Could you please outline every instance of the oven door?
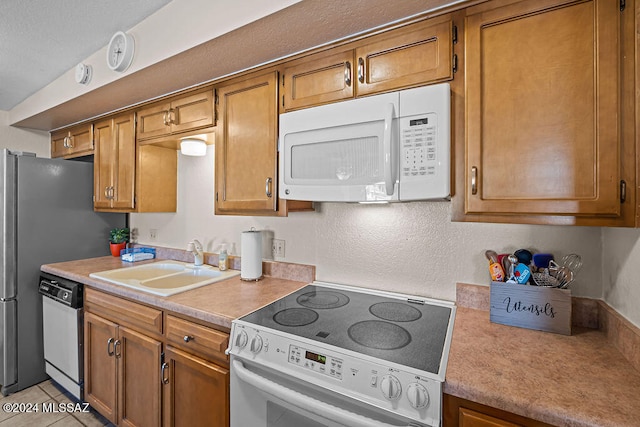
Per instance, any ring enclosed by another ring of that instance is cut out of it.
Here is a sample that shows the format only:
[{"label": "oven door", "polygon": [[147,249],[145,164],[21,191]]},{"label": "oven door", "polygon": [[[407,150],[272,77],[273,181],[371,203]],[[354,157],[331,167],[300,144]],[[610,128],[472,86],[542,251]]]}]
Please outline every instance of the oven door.
[{"label": "oven door", "polygon": [[232,355],[230,385],[231,427],[253,426],[258,427],[386,427],[426,427],[425,425],[333,392],[294,378],[290,378],[272,370],[268,370],[253,363]]}]

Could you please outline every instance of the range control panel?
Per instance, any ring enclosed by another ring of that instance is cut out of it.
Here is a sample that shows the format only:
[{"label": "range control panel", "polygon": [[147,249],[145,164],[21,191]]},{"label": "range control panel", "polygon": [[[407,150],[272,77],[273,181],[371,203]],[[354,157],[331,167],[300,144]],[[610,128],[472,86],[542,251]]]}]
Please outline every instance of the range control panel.
[{"label": "range control panel", "polygon": [[290,345],[289,350],[289,362],[305,368],[337,379],[342,380],[343,376],[343,360],[311,351],[295,345]]}]

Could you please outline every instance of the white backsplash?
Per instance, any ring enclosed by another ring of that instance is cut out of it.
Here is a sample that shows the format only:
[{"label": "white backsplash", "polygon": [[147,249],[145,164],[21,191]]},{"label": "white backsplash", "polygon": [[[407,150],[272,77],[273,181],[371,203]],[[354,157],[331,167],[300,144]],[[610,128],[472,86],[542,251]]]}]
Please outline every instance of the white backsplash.
[{"label": "white backsplash", "polygon": [[[179,157],[178,208],[176,213],[131,214],[131,226],[138,228],[138,243],[185,249],[191,239],[198,238],[209,252],[218,252],[221,243],[227,243],[233,254],[240,255],[240,233],[253,227],[264,231],[268,236],[286,241],[285,257],[276,260],[316,265],[318,280],[375,288],[450,300],[455,300],[455,282],[486,284],[489,278],[484,251],[491,248],[500,253],[525,248],[553,253],[559,256],[574,252],[581,254],[585,264],[572,288],[574,295],[601,298],[603,293],[601,255],[603,247],[602,230],[597,227],[570,227],[450,222],[450,202],[419,202],[382,205],[369,205],[326,203],[316,204],[316,212],[293,213],[284,218],[268,217],[214,216],[213,211],[214,185],[213,181],[214,147],[209,145],[207,156],[199,158]],[[158,229],[156,241],[149,240],[149,229]],[[265,242],[265,256],[269,252]]]}]

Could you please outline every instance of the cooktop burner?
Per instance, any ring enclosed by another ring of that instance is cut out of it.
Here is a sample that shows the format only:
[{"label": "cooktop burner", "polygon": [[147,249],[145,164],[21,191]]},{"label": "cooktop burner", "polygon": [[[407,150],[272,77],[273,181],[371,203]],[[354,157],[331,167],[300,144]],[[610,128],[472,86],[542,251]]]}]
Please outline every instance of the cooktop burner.
[{"label": "cooktop burner", "polygon": [[348,328],[348,334],[351,339],[359,344],[369,348],[385,350],[393,350],[402,348],[409,344],[411,340],[410,334],[402,327],[392,323],[376,320],[368,320],[356,323]]},{"label": "cooktop burner", "polygon": [[298,326],[304,326],[314,322],[319,318],[318,313],[310,309],[304,308],[289,308],[278,312],[272,317],[279,325],[295,327]]},{"label": "cooktop burner", "polygon": [[301,305],[305,307],[317,309],[328,309],[341,307],[349,303],[349,297],[340,292],[329,290],[331,291],[314,291],[305,293],[299,296],[296,301]]},{"label": "cooktop burner", "polygon": [[409,322],[417,320],[422,316],[422,313],[417,309],[405,303],[389,302],[383,302],[372,305],[369,310],[373,315],[381,319],[397,322]]},{"label": "cooktop burner", "polygon": [[252,324],[337,347],[424,371],[439,374],[452,307],[412,299],[376,294],[365,289],[357,290],[338,289],[312,284],[239,319]]}]

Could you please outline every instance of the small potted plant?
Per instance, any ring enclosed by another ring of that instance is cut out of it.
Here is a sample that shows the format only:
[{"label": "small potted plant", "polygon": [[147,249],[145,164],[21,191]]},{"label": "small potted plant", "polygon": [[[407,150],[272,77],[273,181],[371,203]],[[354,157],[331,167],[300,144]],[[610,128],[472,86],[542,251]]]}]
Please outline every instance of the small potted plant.
[{"label": "small potted plant", "polygon": [[120,256],[120,251],[126,248],[126,245],[129,240],[130,234],[129,228],[115,228],[110,230],[110,239],[109,237],[111,254],[116,257]]}]

